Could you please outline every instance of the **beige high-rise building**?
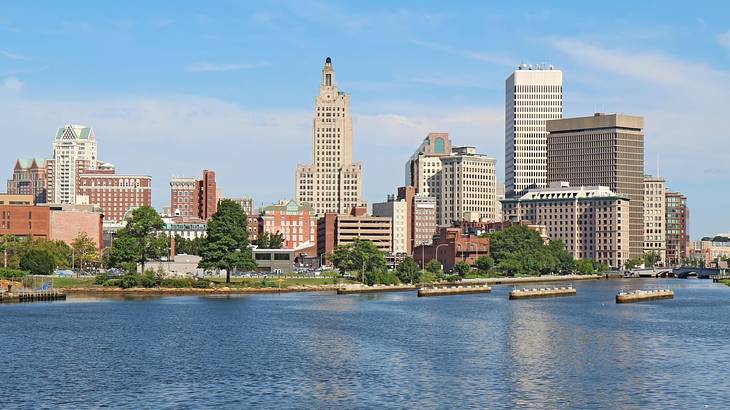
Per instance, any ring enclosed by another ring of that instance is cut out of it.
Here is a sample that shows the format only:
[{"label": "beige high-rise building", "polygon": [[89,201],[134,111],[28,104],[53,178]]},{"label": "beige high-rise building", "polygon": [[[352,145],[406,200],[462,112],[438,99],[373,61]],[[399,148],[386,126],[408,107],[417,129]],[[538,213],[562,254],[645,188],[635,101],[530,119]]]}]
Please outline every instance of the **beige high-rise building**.
[{"label": "beige high-rise building", "polygon": [[448,133],[438,132],[433,132],[428,134],[418,148],[406,163],[405,172],[405,185],[415,187],[417,192],[422,195],[433,197],[440,202],[441,174],[441,157],[446,156],[451,154],[452,148]]},{"label": "beige high-rise building", "polygon": [[82,172],[87,169],[95,169],[98,163],[97,154],[97,146],[93,129],[82,125],[66,125],[58,129],[53,145],[53,158],[46,162],[48,178],[48,202],[60,204],[75,204],[82,201],[77,201],[77,193],[79,186],[79,180]]},{"label": "beige high-rise building", "polygon": [[448,225],[455,221],[491,221],[497,219],[496,184],[496,159],[477,153],[475,147],[453,147],[447,133],[429,133],[420,146],[406,163],[406,185],[413,186],[419,195],[435,198],[437,221],[439,225]]},{"label": "beige high-rise building", "polygon": [[535,66],[523,64],[507,78],[505,89],[505,185],[507,198],[520,197],[527,189],[547,187],[547,163],[546,147],[547,131],[545,127],[546,120],[562,118],[563,108],[563,86],[562,71],[540,65]]},{"label": "beige high-rise building", "polygon": [[312,138],[312,165],[298,165],[296,171],[296,198],[298,202],[312,205],[317,215],[323,215],[328,212],[343,214],[348,212],[356,206],[364,205],[362,194],[362,163],[352,163],[352,122],[350,110],[350,96],[338,90],[331,58],[327,57],[323,68],[319,94],[316,98]]},{"label": "beige high-rise building", "polygon": [[665,180],[660,177],[655,177],[646,175],[644,181],[644,253],[654,252],[659,255],[661,263],[666,262],[666,187]]},{"label": "beige high-rise building", "polygon": [[626,260],[629,259],[628,248],[630,209],[630,201],[628,197],[618,195],[605,186],[591,186],[571,187],[567,182],[551,182],[548,188],[530,190],[520,198],[507,199],[503,201],[504,219],[516,222],[525,221],[531,224],[546,226],[548,237],[552,240],[560,239],[576,259],[592,259],[618,269],[622,268]]},{"label": "beige high-rise building", "polygon": [[605,186],[618,195],[630,198],[629,243],[630,258],[638,258],[643,256],[644,242],[644,148],[644,117],[616,114],[606,114],[598,113],[593,116],[553,120],[547,121],[547,177],[549,182],[566,181],[572,186]]},{"label": "beige high-rise building", "polygon": [[450,156],[441,157],[442,165],[441,190],[439,212],[439,220],[442,225],[462,221],[495,221],[497,216],[496,189],[496,159],[477,153],[475,147],[454,147]]}]

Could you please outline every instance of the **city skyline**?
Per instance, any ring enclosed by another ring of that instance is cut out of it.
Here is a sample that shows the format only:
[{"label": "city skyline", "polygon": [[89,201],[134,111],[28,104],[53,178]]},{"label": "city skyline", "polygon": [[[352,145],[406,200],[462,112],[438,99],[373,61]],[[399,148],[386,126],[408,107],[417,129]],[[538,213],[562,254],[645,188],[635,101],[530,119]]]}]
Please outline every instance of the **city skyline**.
[{"label": "city skyline", "polygon": [[[125,10],[71,12],[50,6],[32,13],[41,23],[59,15],[61,23],[29,26],[22,17],[32,6],[9,6],[0,20],[6,40],[0,47],[0,105],[15,137],[7,140],[0,161],[7,179],[17,158],[51,158],[50,143],[56,129],[68,123],[83,124],[96,130],[100,156],[129,172],[153,175],[153,204],[158,208],[166,205],[171,175],[196,175],[202,169],[215,169],[224,192],[233,196],[254,196],[257,206],[294,198],[291,170],[295,163],[308,163],[311,146],[311,115],[322,59],[330,55],[338,66],[338,85],[353,97],[353,150],[364,165],[364,199],[369,203],[380,201],[401,183],[402,163],[429,132],[447,132],[462,145],[476,145],[478,152],[497,158],[498,179],[504,182],[504,81],[519,63],[548,63],[564,71],[564,117],[589,115],[596,111],[632,113],[646,117],[646,173],[666,178],[668,190],[683,192],[692,211],[692,238],[729,230],[716,224],[723,219],[727,194],[718,190],[728,169],[722,155],[728,149],[728,122],[713,102],[728,94],[728,72],[722,68],[730,47],[729,31],[711,16],[678,15],[642,4],[631,18],[591,5],[597,16],[619,23],[609,31],[585,35],[592,19],[582,5],[575,11],[553,9],[542,14],[539,5],[514,10],[476,10],[472,18],[460,4],[447,11],[432,5],[385,14],[381,3],[364,10],[318,3],[286,6],[287,11],[274,11],[276,5],[265,5],[224,15],[176,15],[174,10],[150,9],[145,17]],[[534,28],[515,38],[516,49],[504,45],[495,33],[513,17],[530,9]],[[318,40],[326,33],[315,26],[292,39],[283,35],[320,22],[328,14],[343,37],[326,43]],[[451,21],[490,16],[491,29],[476,29],[463,24],[456,33],[447,27]],[[157,54],[180,36],[196,39],[188,51],[170,47],[163,64]],[[240,33],[214,27],[213,21],[232,21],[235,17],[245,22]],[[551,16],[567,23],[571,13],[581,14],[584,21],[553,30]],[[273,32],[271,47],[250,50],[243,46]],[[94,26],[83,22],[97,19],[104,26],[105,34],[96,39]],[[657,16],[641,30],[630,28],[649,13]],[[383,35],[370,35],[375,21],[382,21]],[[398,37],[392,46],[379,48],[387,35]],[[133,40],[150,35],[157,40],[142,46]],[[429,21],[432,34],[416,27],[421,21]],[[368,52],[348,50],[348,42],[364,47]],[[679,20],[684,29],[672,30]],[[372,70],[380,63],[388,70]],[[218,40],[221,46],[205,49]],[[155,64],[140,64],[150,58]]]}]

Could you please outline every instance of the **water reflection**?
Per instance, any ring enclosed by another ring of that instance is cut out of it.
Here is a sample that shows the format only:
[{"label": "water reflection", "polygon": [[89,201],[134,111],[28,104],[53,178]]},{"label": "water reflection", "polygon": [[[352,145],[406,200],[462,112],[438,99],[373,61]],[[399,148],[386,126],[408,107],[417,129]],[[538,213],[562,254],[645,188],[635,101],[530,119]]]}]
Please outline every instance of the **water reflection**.
[{"label": "water reflection", "polygon": [[[513,301],[507,299],[510,286],[495,286],[491,294],[417,299],[415,292],[351,295],[293,293],[260,295],[110,298],[74,297],[63,303],[0,306],[3,346],[14,353],[0,367],[6,397],[21,407],[96,407],[351,408],[477,407],[584,408],[729,407],[725,396],[730,334],[730,289],[704,281],[602,281],[573,283],[578,292],[575,297]],[[616,291],[628,285],[638,288],[660,286],[675,289],[675,300],[626,305],[613,304]],[[39,379],[54,389],[37,389],[26,381]]]}]

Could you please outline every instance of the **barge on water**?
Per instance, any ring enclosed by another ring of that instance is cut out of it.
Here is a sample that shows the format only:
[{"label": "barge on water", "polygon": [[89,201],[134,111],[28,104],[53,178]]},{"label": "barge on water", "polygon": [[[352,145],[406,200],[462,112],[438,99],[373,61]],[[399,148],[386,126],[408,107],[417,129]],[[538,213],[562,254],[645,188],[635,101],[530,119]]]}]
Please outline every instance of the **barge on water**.
[{"label": "barge on water", "polygon": [[418,297],[441,296],[465,294],[486,293],[491,292],[491,287],[484,285],[472,285],[468,286],[454,286],[418,288]]},{"label": "barge on water", "polygon": [[663,299],[673,299],[674,293],[669,289],[658,289],[654,290],[646,290],[622,291],[616,295],[616,303],[630,303]]},{"label": "barge on water", "polygon": [[509,297],[510,300],[515,299],[543,298],[550,297],[573,296],[577,294],[576,289],[571,286],[567,287],[534,288],[529,288],[515,289],[510,292]]},{"label": "barge on water", "polygon": [[342,287],[337,288],[337,294],[351,294],[366,293],[389,292],[394,292],[411,291],[416,289],[415,285],[371,285],[373,286],[365,285],[347,285]]}]

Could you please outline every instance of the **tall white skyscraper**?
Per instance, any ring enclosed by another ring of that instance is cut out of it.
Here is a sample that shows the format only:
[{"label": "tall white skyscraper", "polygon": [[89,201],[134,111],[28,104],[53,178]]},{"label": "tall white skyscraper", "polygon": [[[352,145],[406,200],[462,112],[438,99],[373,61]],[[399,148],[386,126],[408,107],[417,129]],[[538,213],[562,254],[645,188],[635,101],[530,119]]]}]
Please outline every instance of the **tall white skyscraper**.
[{"label": "tall white skyscraper", "polygon": [[310,204],[318,215],[330,212],[343,214],[349,212],[353,207],[365,204],[362,195],[362,163],[352,163],[352,122],[349,103],[351,97],[337,89],[331,57],[327,57],[322,72],[322,77],[319,94],[316,98],[316,110],[313,123],[313,138],[312,165],[298,165],[296,172],[296,198],[298,202]]},{"label": "tall white skyscraper", "polygon": [[97,165],[97,146],[94,133],[92,128],[80,125],[66,125],[58,129],[53,145],[53,158],[47,161],[48,177],[48,201],[61,204],[77,204],[76,196],[80,173],[86,169],[95,169]]},{"label": "tall white skyscraper", "polygon": [[547,187],[547,141],[546,120],[562,118],[563,113],[562,80],[562,71],[555,69],[551,66],[535,66],[523,64],[506,79],[505,129],[505,194],[507,198],[523,196],[527,189]]}]

